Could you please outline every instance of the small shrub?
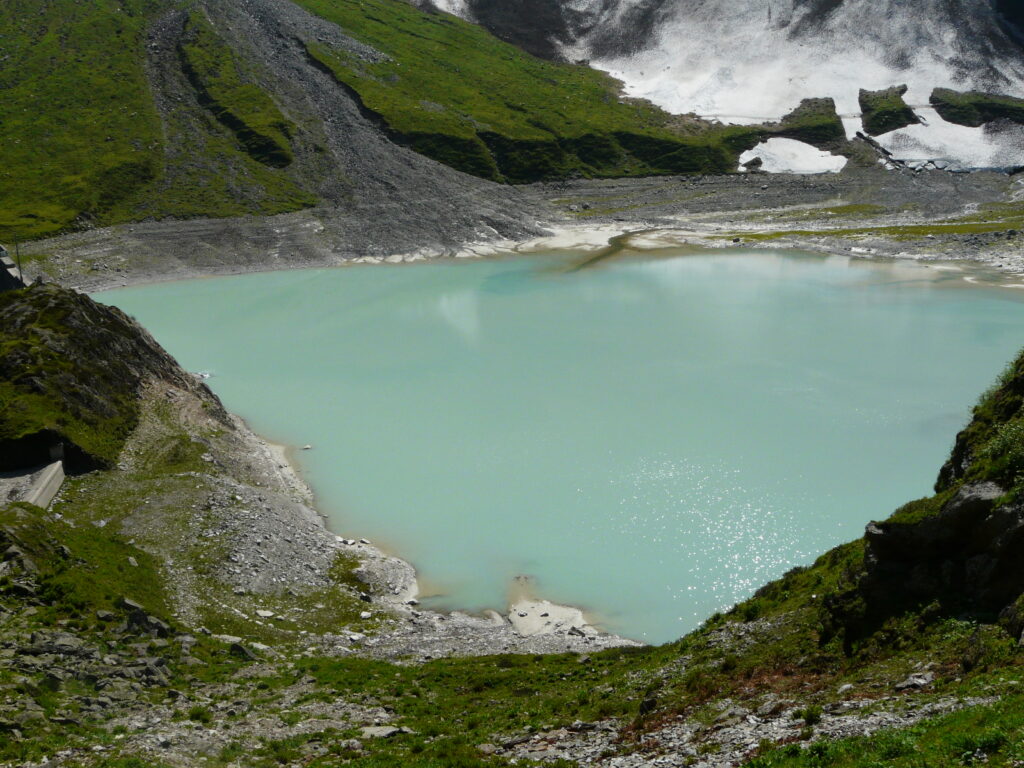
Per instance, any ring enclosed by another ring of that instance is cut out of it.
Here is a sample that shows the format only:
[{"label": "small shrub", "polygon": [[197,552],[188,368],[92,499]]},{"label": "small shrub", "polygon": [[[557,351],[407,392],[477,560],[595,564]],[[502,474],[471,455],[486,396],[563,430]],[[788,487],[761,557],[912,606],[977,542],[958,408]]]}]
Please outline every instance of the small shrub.
[{"label": "small shrub", "polygon": [[817,705],[810,705],[805,708],[794,711],[793,715],[793,719],[803,719],[806,725],[811,726],[817,724],[821,721],[823,709]]}]

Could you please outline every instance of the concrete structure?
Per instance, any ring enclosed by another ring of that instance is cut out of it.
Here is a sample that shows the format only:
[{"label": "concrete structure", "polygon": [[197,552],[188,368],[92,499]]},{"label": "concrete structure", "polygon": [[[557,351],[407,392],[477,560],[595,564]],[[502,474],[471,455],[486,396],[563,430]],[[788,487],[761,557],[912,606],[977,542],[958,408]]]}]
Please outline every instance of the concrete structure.
[{"label": "concrete structure", "polygon": [[5,247],[0,244],[0,291],[15,289],[25,287],[15,263],[11,258],[9,253]]},{"label": "concrete structure", "polygon": [[21,500],[44,509],[48,508],[54,497],[64,482],[65,477],[63,461],[57,460],[44,468],[37,476],[32,486]]}]

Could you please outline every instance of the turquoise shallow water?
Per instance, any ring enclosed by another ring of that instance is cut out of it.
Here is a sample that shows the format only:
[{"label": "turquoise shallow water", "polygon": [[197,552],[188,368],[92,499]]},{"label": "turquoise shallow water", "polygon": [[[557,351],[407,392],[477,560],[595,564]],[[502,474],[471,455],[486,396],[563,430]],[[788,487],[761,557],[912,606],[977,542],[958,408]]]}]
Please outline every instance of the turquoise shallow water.
[{"label": "turquoise shallow water", "polygon": [[335,530],[382,543],[413,562],[440,605],[471,609],[503,607],[513,576],[531,575],[543,597],[583,606],[611,629],[653,642],[671,640],[795,565],[807,563],[830,546],[859,536],[867,520],[885,517],[901,503],[926,494],[973,402],[1024,342],[1024,306],[1013,289],[971,286],[958,274],[910,264],[878,264],[794,254],[737,252],[674,256],[666,250],[654,258],[621,259],[578,272],[565,270],[574,257],[565,253],[487,261],[281,272],[171,283],[107,292],[96,297],[134,314],[189,370],[212,372],[209,383],[229,408],[273,440],[315,448],[297,456]]}]

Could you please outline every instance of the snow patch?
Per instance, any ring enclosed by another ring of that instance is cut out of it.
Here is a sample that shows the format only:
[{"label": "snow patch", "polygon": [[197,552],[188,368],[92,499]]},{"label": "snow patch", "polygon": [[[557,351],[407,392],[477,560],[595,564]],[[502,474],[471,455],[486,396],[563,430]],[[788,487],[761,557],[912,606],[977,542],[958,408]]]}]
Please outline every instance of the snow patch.
[{"label": "snow patch", "polygon": [[[878,90],[905,83],[909,88],[906,100],[920,115],[933,88],[974,89],[1024,97],[1024,59],[1001,31],[989,0],[847,0],[823,13],[819,3],[790,0],[670,0],[662,3],[650,35],[639,42],[639,51],[625,55],[600,55],[600,36],[615,28],[624,36],[636,31],[615,26],[627,23],[627,11],[640,4],[640,0],[561,0],[577,10],[589,9],[590,30],[564,52],[571,59],[591,58],[591,63],[623,81],[628,96],[645,98],[673,113],[692,113],[739,125],[779,120],[807,97],[833,97],[849,138],[860,128],[859,89]],[[930,126],[916,126],[903,136],[925,147],[932,146],[967,166],[980,157],[989,166],[993,156],[1014,150],[1013,141],[1002,136],[971,140],[961,153],[946,140],[947,134]]]},{"label": "snow patch", "polygon": [[913,125],[876,137],[878,143],[893,154],[895,158],[911,163],[930,160],[940,160],[952,167],[977,168],[1002,168],[1018,166],[1024,163],[1024,126],[1018,125],[995,127],[972,128],[947,122],[938,116],[933,107],[916,109],[925,124]]},{"label": "snow patch", "polygon": [[740,156],[740,170],[744,170],[742,164],[759,157],[762,161],[761,170],[773,173],[813,174],[830,172],[836,173],[842,170],[848,162],[847,158],[823,151],[803,142],[785,138],[770,138]]},{"label": "snow patch", "polygon": [[431,0],[431,4],[439,10],[472,21],[474,18],[470,8],[468,0]]}]

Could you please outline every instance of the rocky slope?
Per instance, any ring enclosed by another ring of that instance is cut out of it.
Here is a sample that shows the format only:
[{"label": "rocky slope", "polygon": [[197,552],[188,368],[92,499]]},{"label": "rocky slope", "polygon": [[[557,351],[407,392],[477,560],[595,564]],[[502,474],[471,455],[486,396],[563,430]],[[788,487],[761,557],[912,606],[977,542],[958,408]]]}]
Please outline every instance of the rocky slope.
[{"label": "rocky slope", "polygon": [[97,305],[86,297],[60,289],[56,285],[37,283],[26,289],[0,294],[0,334],[4,341],[0,362],[0,399],[5,404],[0,416],[0,470],[32,467],[50,461],[50,449],[58,446],[71,472],[114,465],[126,439],[138,424],[140,392],[152,380],[195,391],[221,419],[228,419],[213,393],[181,372],[174,360],[142,329],[117,309]]}]

